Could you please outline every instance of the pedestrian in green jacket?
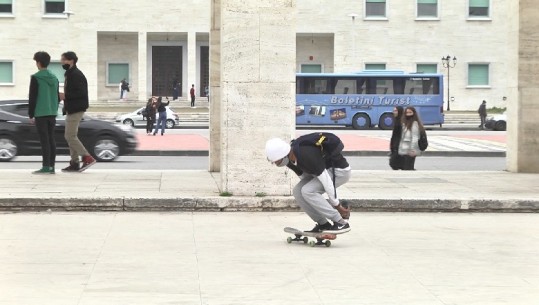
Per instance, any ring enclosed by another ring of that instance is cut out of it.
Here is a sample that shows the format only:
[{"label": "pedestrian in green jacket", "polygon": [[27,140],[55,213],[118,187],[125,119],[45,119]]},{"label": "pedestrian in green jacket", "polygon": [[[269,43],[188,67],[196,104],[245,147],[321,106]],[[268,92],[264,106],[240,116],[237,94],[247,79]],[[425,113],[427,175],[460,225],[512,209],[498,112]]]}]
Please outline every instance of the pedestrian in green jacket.
[{"label": "pedestrian in green jacket", "polygon": [[56,145],[54,135],[54,131],[56,123],[56,117],[58,110],[59,100],[59,82],[56,76],[50,72],[47,68],[50,62],[50,55],[45,52],[41,51],[34,54],[34,60],[39,71],[31,76],[29,95],[29,116],[31,123],[35,125],[40,139],[42,154],[42,168],[32,173],[37,174],[55,174]]}]

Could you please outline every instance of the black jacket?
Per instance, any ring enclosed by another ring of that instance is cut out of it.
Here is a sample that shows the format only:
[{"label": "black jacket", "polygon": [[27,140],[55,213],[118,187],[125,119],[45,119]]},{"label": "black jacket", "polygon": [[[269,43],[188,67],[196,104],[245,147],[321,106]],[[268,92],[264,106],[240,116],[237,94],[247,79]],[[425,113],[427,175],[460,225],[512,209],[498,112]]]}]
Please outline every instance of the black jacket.
[{"label": "black jacket", "polygon": [[166,110],[165,106],[168,106],[170,102],[171,101],[168,101],[165,103],[161,101],[159,101],[158,104],[157,112],[161,113],[162,112],[166,112]]},{"label": "black jacket", "polygon": [[89,107],[88,88],[88,84],[86,79],[83,73],[74,65],[73,67],[69,69],[65,72],[65,76],[64,93],[65,93],[64,110],[69,114],[86,111]]},{"label": "black jacket", "polygon": [[398,108],[397,106],[398,113],[397,117],[395,117],[394,121],[394,125],[390,142],[390,149],[391,153],[395,153],[395,155],[398,151],[398,147],[399,147],[402,134],[402,125],[401,120],[403,113],[403,108],[399,106]]}]

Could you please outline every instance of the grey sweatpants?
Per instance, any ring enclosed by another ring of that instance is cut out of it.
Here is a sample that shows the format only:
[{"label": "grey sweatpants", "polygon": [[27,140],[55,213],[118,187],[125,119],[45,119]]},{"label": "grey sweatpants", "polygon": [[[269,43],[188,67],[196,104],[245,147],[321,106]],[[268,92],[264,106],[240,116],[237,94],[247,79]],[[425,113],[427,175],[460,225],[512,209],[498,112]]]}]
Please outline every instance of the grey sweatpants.
[{"label": "grey sweatpants", "polygon": [[[343,219],[340,214],[323,196],[325,190],[322,184],[315,175],[306,175],[308,176],[301,180],[293,189],[293,195],[297,203],[304,212],[314,221],[319,224],[327,223],[327,219],[337,222]],[[348,182],[351,176],[351,169],[340,169],[336,168],[335,173],[336,179],[334,184],[338,187]],[[327,169],[331,177],[333,178],[333,169]]]}]

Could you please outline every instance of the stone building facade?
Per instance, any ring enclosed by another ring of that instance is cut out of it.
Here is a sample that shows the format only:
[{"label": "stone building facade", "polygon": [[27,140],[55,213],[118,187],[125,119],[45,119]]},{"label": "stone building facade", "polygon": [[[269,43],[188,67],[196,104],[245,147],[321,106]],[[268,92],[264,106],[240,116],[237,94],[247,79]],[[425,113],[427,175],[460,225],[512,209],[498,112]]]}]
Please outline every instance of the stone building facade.
[{"label": "stone building facade", "polygon": [[[209,35],[211,23],[211,0],[157,1],[152,2],[137,0],[121,3],[99,0],[87,1],[65,0],[0,0],[0,99],[27,97],[29,77],[36,69],[32,57],[37,50],[44,50],[50,53],[54,61],[51,67],[61,77],[61,71],[58,61],[61,53],[71,49],[79,55],[79,66],[88,78],[91,100],[114,100],[119,98],[118,82],[125,76],[131,86],[130,99],[144,100],[151,95],[171,95],[174,82],[181,82],[181,94],[186,98],[193,83],[199,95],[204,95],[204,88],[209,85]],[[510,70],[517,68],[511,65],[508,43],[509,32],[508,19],[510,0],[342,0],[297,1],[296,48],[296,71],[347,72],[368,69],[382,69],[438,72],[447,76],[447,70],[442,66],[441,57],[448,55],[457,58],[456,66],[450,69],[450,84],[444,86],[450,89],[451,110],[476,110],[481,100],[487,100],[490,106],[505,107],[507,102],[515,98],[508,89]]]}]

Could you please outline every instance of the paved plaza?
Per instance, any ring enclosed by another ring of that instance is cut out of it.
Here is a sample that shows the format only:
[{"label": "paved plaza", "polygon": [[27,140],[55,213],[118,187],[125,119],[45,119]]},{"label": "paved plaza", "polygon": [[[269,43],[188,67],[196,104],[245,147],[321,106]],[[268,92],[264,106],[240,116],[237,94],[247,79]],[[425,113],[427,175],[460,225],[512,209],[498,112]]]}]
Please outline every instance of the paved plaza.
[{"label": "paved plaza", "polygon": [[286,226],[310,228],[312,224],[305,214],[297,212],[257,213],[191,213],[54,212],[50,213],[0,213],[0,304],[13,305],[109,305],[128,304],[235,305],[240,304],[311,305],[315,304],[446,305],[537,305],[539,297],[539,214],[410,213],[356,213],[352,215],[352,231],[338,237],[330,248],[286,243],[287,234],[281,230]]}]

